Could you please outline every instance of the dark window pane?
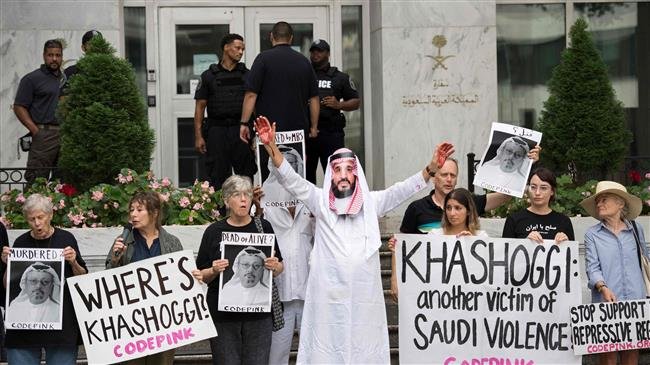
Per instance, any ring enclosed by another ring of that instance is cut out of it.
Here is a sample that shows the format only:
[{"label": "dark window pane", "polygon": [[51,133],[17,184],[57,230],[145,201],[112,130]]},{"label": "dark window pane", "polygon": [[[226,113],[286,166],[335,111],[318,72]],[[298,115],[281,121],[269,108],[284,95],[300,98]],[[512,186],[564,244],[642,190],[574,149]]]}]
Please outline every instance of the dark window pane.
[{"label": "dark window pane", "polygon": [[196,151],[194,147],[194,133],[193,118],[177,118],[178,146],[179,186],[183,187],[192,185],[196,179],[203,181],[208,179],[205,175],[204,160],[204,156]]},{"label": "dark window pane", "polygon": [[217,63],[221,55],[221,51],[219,47],[222,37],[229,32],[229,25],[225,24],[207,24],[203,25],[176,25],[176,54],[177,84],[177,94],[189,94],[191,90],[191,80],[194,80],[194,89],[198,81],[201,73],[206,70],[211,63]]},{"label": "dark window pane", "polygon": [[[362,17],[361,6],[342,6],[341,10],[342,22],[342,52],[343,58],[342,62],[343,72],[349,74],[357,89],[361,98],[363,98],[363,70]],[[365,161],[364,144],[363,115],[362,106],[359,110],[350,112],[345,112],[347,122],[345,130],[345,145],[356,153],[360,161]]]},{"label": "dark window pane", "polygon": [[547,83],[551,76],[553,68],[560,62],[560,56],[565,47],[565,11],[564,4],[541,4],[519,5],[502,4],[497,6],[497,66],[499,109],[499,120],[505,122],[532,128],[536,122],[544,101],[548,98]]},{"label": "dark window pane", "polygon": [[147,93],[146,76],[146,38],[145,7],[124,7],[124,14],[125,44],[125,58],[134,66],[136,81],[139,89],[144,99]]}]

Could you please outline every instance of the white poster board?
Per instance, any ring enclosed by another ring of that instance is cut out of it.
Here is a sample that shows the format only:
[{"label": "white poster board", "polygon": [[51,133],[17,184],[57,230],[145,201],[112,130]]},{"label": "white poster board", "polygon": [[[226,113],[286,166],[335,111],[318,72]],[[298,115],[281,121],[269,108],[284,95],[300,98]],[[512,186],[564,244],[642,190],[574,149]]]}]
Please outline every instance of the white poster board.
[{"label": "white poster board", "polygon": [[[291,194],[284,189],[273,173],[267,176],[262,172],[270,170],[270,160],[267,152],[260,140],[257,137],[257,148],[258,178],[261,183],[264,194],[261,200],[262,208],[279,207],[284,207],[286,208],[295,206],[298,202]],[[305,138],[304,131],[299,130],[294,131],[276,132],[276,143],[284,158],[301,177],[305,178],[306,165]],[[266,166],[262,165],[266,162]]]},{"label": "white poster board", "polygon": [[136,262],[117,268],[69,278],[68,283],[85,349],[90,363],[99,364],[121,362],[168,350],[213,337],[217,335],[206,301],[207,286],[198,282],[192,275],[192,271],[196,268],[192,250],[185,250]]},{"label": "white poster board", "polygon": [[60,330],[62,326],[62,318],[64,291],[64,264],[63,249],[13,248],[7,262],[7,276],[5,328],[12,330]]},{"label": "white poster board", "polygon": [[540,132],[513,125],[498,123],[492,123],[490,140],[479,165],[474,180],[475,185],[494,191],[521,198],[524,192],[533,161],[527,157],[527,153],[538,144],[540,144],[542,136]]},{"label": "white poster board", "polygon": [[228,259],[230,265],[220,274],[218,310],[232,312],[271,312],[272,278],[272,272],[264,267],[264,259],[274,256],[274,246],[275,238],[273,234],[228,232],[223,232],[221,243],[222,259]]},{"label": "white poster board", "polygon": [[572,341],[576,355],[618,351],[635,350],[645,348],[650,348],[650,299],[641,300],[622,301],[581,305],[573,307],[571,309]]},{"label": "white poster board", "polygon": [[530,240],[429,235],[414,235],[398,234],[396,249],[397,278],[399,293],[399,355],[401,364],[488,364],[493,357],[498,364],[525,360],[524,364],[581,364],[581,358],[573,353],[570,340],[570,307],[581,303],[581,293],[577,242],[565,242],[558,246],[549,240],[542,244],[534,244]]}]

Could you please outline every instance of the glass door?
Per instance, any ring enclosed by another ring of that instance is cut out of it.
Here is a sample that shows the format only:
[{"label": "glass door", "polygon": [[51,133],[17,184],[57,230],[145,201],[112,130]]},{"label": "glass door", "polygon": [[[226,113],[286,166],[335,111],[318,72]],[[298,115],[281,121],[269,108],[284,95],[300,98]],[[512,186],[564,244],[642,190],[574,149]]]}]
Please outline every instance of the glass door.
[{"label": "glass door", "polygon": [[159,16],[160,40],[159,44],[160,58],[159,78],[160,86],[160,117],[155,129],[157,134],[156,157],[160,158],[159,164],[162,176],[167,176],[180,186],[191,185],[195,179],[205,180],[204,157],[194,150],[194,133],[193,120],[195,103],[193,97],[201,75],[212,63],[217,63],[221,57],[220,40],[227,33],[244,34],[243,8],[161,8]]}]

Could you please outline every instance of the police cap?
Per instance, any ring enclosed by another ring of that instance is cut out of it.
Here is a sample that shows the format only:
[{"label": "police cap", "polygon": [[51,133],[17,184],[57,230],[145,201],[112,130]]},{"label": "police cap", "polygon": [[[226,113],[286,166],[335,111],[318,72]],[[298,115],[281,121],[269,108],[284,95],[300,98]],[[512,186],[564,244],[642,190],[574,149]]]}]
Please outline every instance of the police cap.
[{"label": "police cap", "polygon": [[330,47],[328,43],[325,40],[321,39],[316,39],[311,45],[309,50],[310,52],[315,49],[318,49],[322,51],[326,51],[328,52],[330,51]]}]

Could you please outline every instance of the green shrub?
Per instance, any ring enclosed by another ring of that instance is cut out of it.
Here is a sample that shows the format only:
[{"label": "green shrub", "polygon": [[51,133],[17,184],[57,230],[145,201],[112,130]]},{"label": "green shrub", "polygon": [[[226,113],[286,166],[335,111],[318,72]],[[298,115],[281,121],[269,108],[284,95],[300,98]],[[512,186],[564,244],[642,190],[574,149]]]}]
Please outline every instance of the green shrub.
[{"label": "green shrub", "polygon": [[151,156],[154,146],[154,133],[148,124],[145,105],[136,85],[134,71],[130,64],[125,60],[114,56],[115,49],[101,37],[94,37],[91,41],[88,53],[77,62],[79,73],[72,77],[66,90],[66,96],[60,104],[58,111],[63,122],[61,132],[61,148],[59,166],[62,169],[64,180],[82,191],[100,183],[111,183],[122,168],[128,168],[138,171],[147,171],[150,167]]},{"label": "green shrub", "polygon": [[550,96],[544,104],[538,126],[543,135],[544,152],[541,157],[542,163],[559,174],[569,172],[568,165],[573,164],[576,169],[578,181],[584,182],[589,178],[604,180],[620,168],[631,140],[631,134],[627,128],[622,103],[617,100],[604,64],[587,30],[587,22],[581,18],[575,22],[570,31],[571,45],[563,52],[561,62],[554,70],[548,85]]}]

